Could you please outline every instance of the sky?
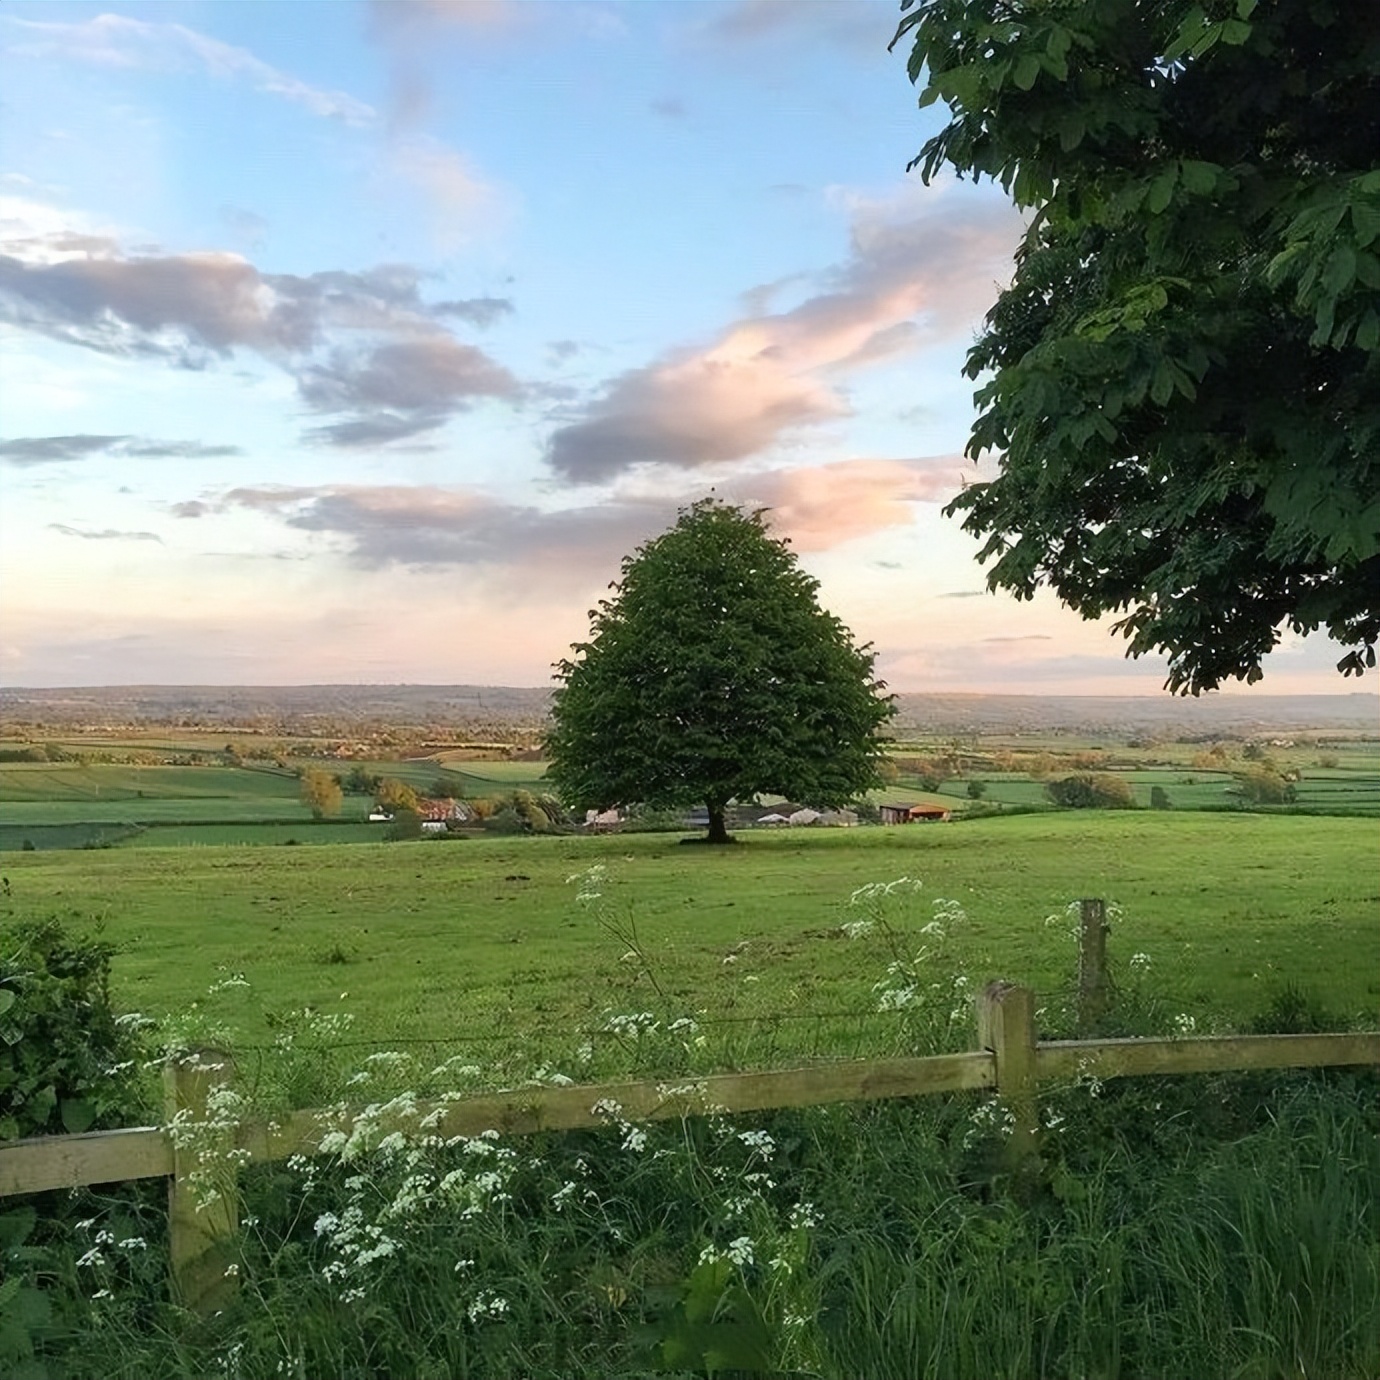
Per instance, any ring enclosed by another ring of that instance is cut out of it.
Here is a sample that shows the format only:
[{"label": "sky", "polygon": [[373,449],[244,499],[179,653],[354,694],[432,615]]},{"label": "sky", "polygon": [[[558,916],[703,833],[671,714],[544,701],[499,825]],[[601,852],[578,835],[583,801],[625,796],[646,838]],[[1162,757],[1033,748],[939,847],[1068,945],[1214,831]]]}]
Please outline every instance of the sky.
[{"label": "sky", "polygon": [[[1008,274],[1022,222],[998,189],[905,172],[943,112],[918,109],[901,50],[887,52],[899,14],[894,0],[331,0],[190,0],[104,5],[0,2],[0,684],[545,683],[630,553],[705,494],[765,509],[894,691],[1156,695],[1166,677],[1163,660],[1128,661],[1110,620],[1086,624],[1047,595],[1026,603],[987,591],[974,542],[940,511],[961,486],[995,473],[962,457],[973,412],[963,357]],[[1263,693],[1345,692],[1336,649],[1320,637],[1286,639],[1267,662]]]}]

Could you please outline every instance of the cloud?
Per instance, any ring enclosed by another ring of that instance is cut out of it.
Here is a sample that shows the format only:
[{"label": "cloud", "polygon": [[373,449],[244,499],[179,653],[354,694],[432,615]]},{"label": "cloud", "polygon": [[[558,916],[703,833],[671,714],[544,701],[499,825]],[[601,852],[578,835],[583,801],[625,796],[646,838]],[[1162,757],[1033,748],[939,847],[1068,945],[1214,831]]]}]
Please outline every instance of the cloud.
[{"label": "cloud", "polygon": [[[396,137],[419,127],[433,109],[433,83],[428,70],[447,31],[453,31],[467,40],[505,36],[519,31],[536,18],[537,6],[512,0],[370,0],[368,32],[387,47],[390,69],[389,131]],[[549,25],[550,11],[544,17]]]},{"label": "cloud", "polygon": [[524,21],[530,5],[513,0],[371,0],[370,17],[376,31],[384,36],[426,30],[438,25],[452,25],[474,30],[505,29]]},{"label": "cloud", "polygon": [[48,528],[66,536],[88,540],[114,540],[162,543],[162,538],[152,532],[142,531],[124,531],[109,529],[94,531],[83,530],[59,523],[50,523]]},{"label": "cloud", "polygon": [[468,231],[482,224],[491,225],[501,217],[501,199],[496,189],[479,175],[462,154],[429,137],[414,135],[395,141],[389,155],[391,169],[421,189],[432,208],[437,237],[443,248],[453,249]]},{"label": "cloud", "polygon": [[842,382],[855,370],[906,354],[970,327],[994,295],[994,283],[1008,272],[1021,222],[1004,199],[964,194],[955,200],[941,191],[921,199],[909,192],[889,200],[844,199],[853,219],[848,259],[817,277],[815,293],[789,309],[768,313],[765,302],[782,285],[769,284],[746,295],[746,306],[762,306],[732,324],[708,347],[673,350],[652,363],[620,374],[578,417],[552,433],[547,461],[560,477],[575,484],[606,481],[634,466],[648,464],[688,468],[739,461],[766,452],[802,429],[816,427],[851,414]]},{"label": "cloud", "polygon": [[[349,413],[312,436],[342,446],[406,436],[441,425],[477,396],[516,400],[522,391],[512,374],[477,348],[457,341],[442,324],[443,317],[488,322],[512,309],[506,299],[490,298],[424,303],[419,290],[421,274],[407,265],[382,265],[364,272],[325,271],[310,275],[264,274],[246,258],[226,253],[126,256],[107,246],[80,257],[54,257],[50,246],[63,232],[22,233],[22,253],[0,252],[0,321],[109,355],[157,357],[180,367],[204,368],[242,348],[254,351],[294,375],[303,400],[315,411]],[[0,251],[16,249],[14,242],[0,237]]]},{"label": "cloud", "polygon": [[1027,634],[1029,635],[991,636],[982,639],[983,643],[996,644],[1009,644],[1050,641],[1055,639],[1049,634]]},{"label": "cloud", "polygon": [[0,442],[0,460],[19,466],[37,465],[84,458],[104,451],[126,438],[120,436],[74,434],[63,436],[20,438]]},{"label": "cloud", "polygon": [[138,458],[174,458],[191,459],[222,458],[241,454],[239,447],[224,445],[215,446],[193,441],[167,441],[128,435],[99,435],[75,434],[44,437],[18,438],[0,442],[0,461],[19,466],[26,466],[85,459],[97,454],[110,454]]},{"label": "cloud", "polygon": [[685,102],[677,97],[664,97],[650,101],[649,108],[652,112],[666,119],[677,120],[686,118],[688,112]]},{"label": "cloud", "polygon": [[[605,580],[637,545],[671,526],[678,510],[703,496],[702,488],[678,493],[617,493],[598,504],[555,510],[501,501],[461,487],[333,484],[314,486],[243,486],[171,506],[175,516],[194,519],[238,509],[269,515],[294,529],[340,538],[350,563],[363,568],[485,566],[507,571],[505,578],[527,580],[537,575],[566,583],[587,569]],[[823,551],[881,530],[911,523],[911,506],[952,491],[955,462],[948,457],[907,460],[852,460],[819,467],[757,474],[730,498],[744,506],[769,508],[771,529],[803,552]]]},{"label": "cloud", "polygon": [[944,599],[956,599],[979,598],[985,596],[990,592],[984,589],[963,590],[944,592],[936,596]]},{"label": "cloud", "polygon": [[787,3],[783,0],[738,0],[700,26],[699,33],[713,44],[732,47],[764,43],[777,44],[797,36],[819,38],[844,48],[873,54],[890,40],[896,28],[895,4],[869,0],[847,0],[843,3]]},{"label": "cloud", "polygon": [[47,57],[110,68],[172,72],[198,71],[223,80],[242,80],[258,91],[297,104],[314,115],[358,126],[370,125],[377,117],[372,107],[346,93],[316,88],[270,65],[246,49],[227,44],[179,24],[142,21],[114,14],[103,14],[82,22],[37,21],[13,18],[8,21],[24,35],[10,49],[22,55]]},{"label": "cloud", "polygon": [[475,398],[492,397],[515,400],[522,392],[515,377],[476,348],[458,342],[446,335],[433,335],[414,340],[389,343],[361,352],[336,351],[329,362],[307,367],[298,373],[299,391],[306,402],[317,411],[359,413],[355,420],[319,429],[315,434],[335,444],[347,446],[404,437],[436,427]]},{"label": "cloud", "polygon": [[470,491],[429,486],[334,486],[313,487],[267,486],[233,488],[209,506],[199,502],[180,515],[195,516],[236,507],[274,515],[296,530],[328,534],[345,539],[350,562],[363,568],[462,566],[504,567],[526,580],[539,573],[564,584],[581,565],[592,564],[601,572],[615,567],[620,556],[667,525],[672,515],[665,502],[646,500],[618,501],[552,513],[527,505],[503,503]]},{"label": "cloud", "polygon": [[911,504],[945,499],[958,489],[959,457],[917,459],[857,459],[808,468],[775,471],[738,482],[751,496],[748,502],[770,508],[773,527],[789,535],[796,548],[804,552],[825,550],[887,528],[910,525],[914,517]]},{"label": "cloud", "polygon": [[440,301],[431,305],[430,312],[435,317],[458,317],[479,328],[486,328],[505,316],[513,314],[514,306],[510,298],[482,297],[478,298]]}]

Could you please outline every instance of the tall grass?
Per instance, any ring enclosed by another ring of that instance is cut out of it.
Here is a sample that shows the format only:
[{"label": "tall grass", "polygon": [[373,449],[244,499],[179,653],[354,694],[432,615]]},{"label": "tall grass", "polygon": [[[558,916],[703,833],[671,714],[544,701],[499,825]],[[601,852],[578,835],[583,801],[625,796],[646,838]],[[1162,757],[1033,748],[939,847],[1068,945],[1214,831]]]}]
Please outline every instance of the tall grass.
[{"label": "tall grass", "polygon": [[[430,1060],[427,1046],[366,1053],[350,1045],[344,1016],[305,1012],[275,1025],[275,1041],[217,1098],[209,1121],[174,1126],[186,1147],[208,1146],[202,1170],[208,1188],[235,1166],[216,1158],[224,1121],[302,1105],[367,1104],[312,1157],[239,1170],[243,1225],[228,1264],[239,1293],[209,1320],[186,1315],[166,1293],[166,1208],[147,1185],[52,1208],[23,1265],[54,1306],[32,1329],[32,1376],[374,1379],[756,1373],[946,1380],[1049,1377],[1113,1380],[1373,1380],[1380,1370],[1380,1087],[1374,1074],[1299,1072],[1080,1082],[1042,1091],[1041,1170],[1035,1178],[1008,1178],[1001,1105],[978,1093],[727,1118],[708,1106],[686,1120],[635,1125],[607,1104],[598,1130],[525,1137],[441,1138],[422,1099],[455,1099],[514,1076],[511,1049],[495,1067],[470,1054]],[[924,907],[912,924],[913,882],[859,888],[841,930],[878,957],[873,998],[908,1051],[962,1047],[971,1041],[969,979],[954,969],[963,914],[951,901]],[[678,1013],[628,912],[599,909],[599,877],[581,889],[630,967],[644,971],[647,1010],[607,1014],[602,1035],[524,1071],[539,1083],[635,1074],[665,1078],[692,1099],[698,1076],[760,1052],[746,1035],[713,1031]],[[1152,999],[1149,970],[1139,954],[1126,963],[1111,1025],[1123,1033],[1193,1024]],[[164,1031],[168,1046],[217,1042],[216,999]],[[1295,1028],[1329,1022],[1302,993],[1286,991],[1263,1022]],[[1069,1018],[1056,996],[1041,1016],[1047,1035]],[[215,984],[217,1001],[246,993],[234,974]]]},{"label": "tall grass", "polygon": [[1359,1380],[1380,1373],[1380,1156],[1374,1079],[1359,1074],[1285,1074],[1141,1081],[1067,1089],[1050,1103],[1041,1184],[1021,1197],[1000,1173],[1000,1126],[977,1095],[633,1126],[608,1107],[606,1129],[509,1141],[495,1135],[443,1142],[399,1103],[365,1116],[323,1156],[245,1172],[238,1299],[206,1323],[183,1316],[162,1292],[161,1205],[130,1190],[89,1213],[49,1246],[51,1277],[63,1281],[61,1317],[39,1349],[55,1374],[156,1377],[600,1376],[634,1373],[788,1372],[837,1377],[1162,1377]]}]

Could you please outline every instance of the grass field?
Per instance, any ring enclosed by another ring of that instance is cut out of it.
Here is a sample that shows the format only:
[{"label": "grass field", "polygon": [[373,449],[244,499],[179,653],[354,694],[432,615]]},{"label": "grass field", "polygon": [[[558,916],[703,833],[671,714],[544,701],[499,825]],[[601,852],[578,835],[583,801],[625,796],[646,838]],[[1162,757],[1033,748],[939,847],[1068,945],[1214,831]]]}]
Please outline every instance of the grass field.
[{"label": "grass field", "polygon": [[[1339,1016],[1380,1013],[1380,890],[1373,866],[1374,824],[1360,819],[1146,812],[1028,815],[905,829],[760,834],[731,849],[682,848],[674,835],[454,840],[304,848],[178,847],[18,854],[7,860],[3,921],[59,917],[79,925],[98,925],[119,947],[115,991],[121,1006],[158,1014],[185,1010],[227,973],[242,972],[250,984],[203,1006],[255,1039],[290,1010],[351,1011],[359,1038],[445,1040],[496,1037],[515,1048],[565,1056],[606,1013],[657,1009],[714,1023],[779,1016],[772,1038],[784,1053],[838,1043],[853,1028],[860,1042],[886,1038],[863,1020],[826,1023],[819,1013],[876,1011],[876,985],[893,957],[879,935],[849,940],[838,926],[861,915],[847,900],[857,887],[906,875],[923,880],[923,892],[888,902],[906,954],[938,942],[921,934],[937,898],[958,899],[967,914],[932,965],[937,983],[959,969],[977,983],[1001,975],[1052,994],[1069,982],[1075,958],[1065,923],[1047,927],[1046,918],[1080,895],[1101,895],[1125,909],[1112,937],[1112,955],[1124,968],[1133,952],[1149,955],[1154,991],[1203,1022],[1248,1018],[1290,981],[1312,991]],[[570,875],[600,862],[609,869],[600,902],[578,905]],[[600,925],[601,914],[620,927],[633,920],[662,996],[620,939]]]}]

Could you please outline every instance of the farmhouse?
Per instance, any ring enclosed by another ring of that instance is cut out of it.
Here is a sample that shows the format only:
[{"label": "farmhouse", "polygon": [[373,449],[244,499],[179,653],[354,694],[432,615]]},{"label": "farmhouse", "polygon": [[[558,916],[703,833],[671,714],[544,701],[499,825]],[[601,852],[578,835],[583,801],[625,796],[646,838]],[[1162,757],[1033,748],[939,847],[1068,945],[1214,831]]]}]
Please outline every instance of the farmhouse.
[{"label": "farmhouse", "polygon": [[889,825],[906,824],[917,822],[948,822],[952,817],[952,810],[943,806],[927,804],[881,804],[879,808],[880,823]]},{"label": "farmhouse", "polygon": [[615,807],[602,811],[590,809],[586,811],[584,827],[592,832],[605,832],[614,831],[620,828],[624,821],[619,809]]}]

